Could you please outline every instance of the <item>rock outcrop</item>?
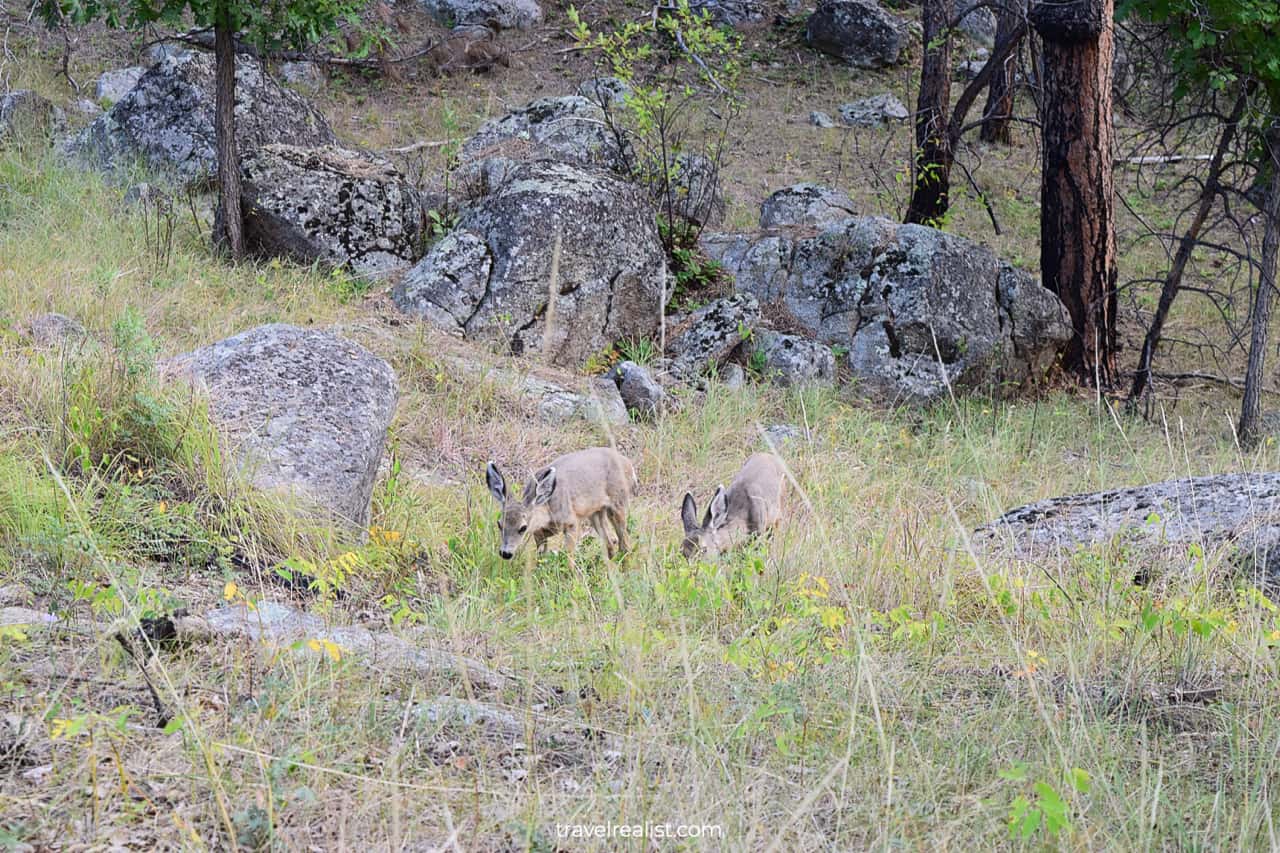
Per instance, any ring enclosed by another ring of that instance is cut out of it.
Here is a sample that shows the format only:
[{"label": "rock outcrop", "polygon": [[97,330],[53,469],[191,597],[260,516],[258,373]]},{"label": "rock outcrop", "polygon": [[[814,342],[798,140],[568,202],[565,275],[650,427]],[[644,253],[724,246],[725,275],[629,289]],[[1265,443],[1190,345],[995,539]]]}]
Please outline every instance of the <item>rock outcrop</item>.
[{"label": "rock outcrop", "polygon": [[713,371],[726,361],[748,338],[759,321],[760,307],[756,297],[749,293],[741,293],[731,297],[717,300],[697,310],[674,327],[668,345],[672,358],[670,370],[676,376],[687,381],[695,380],[707,371]]},{"label": "rock outcrop", "polygon": [[556,365],[576,367],[620,339],[655,337],[665,301],[666,263],[650,201],[639,188],[608,173],[546,160],[517,164],[503,184],[468,208],[455,229],[438,242],[392,291],[398,308],[467,338],[501,341],[512,353],[539,352]]},{"label": "rock outcrop", "polygon": [[474,160],[497,157],[516,161],[543,158],[553,159],[577,165],[599,166],[616,170],[624,164],[617,141],[605,125],[605,115],[601,106],[581,94],[538,99],[484,124],[463,145],[461,154],[465,159]]},{"label": "rock outcrop", "polygon": [[1019,383],[1039,376],[1070,336],[1070,328],[1064,306],[1032,277],[1005,264],[983,246],[934,229],[859,216],[834,223],[823,230],[785,229],[746,235],[703,235],[703,249],[735,276],[738,289],[758,297],[768,316],[783,315],[788,331],[801,332],[819,342],[846,350],[849,367],[864,385],[893,401],[924,403],[946,396],[948,387],[959,390],[980,388],[996,392],[1006,383]]},{"label": "rock outcrop", "polygon": [[527,29],[541,22],[543,15],[540,5],[534,0],[421,0],[423,8],[439,22],[448,26],[489,24],[499,30],[516,29]]},{"label": "rock outcrop", "polygon": [[228,455],[257,488],[292,496],[323,519],[344,523],[361,537],[368,525],[372,488],[399,392],[396,377],[388,364],[359,345],[326,332],[273,323],[256,328],[161,364],[164,374],[187,378],[208,394],[210,416]]},{"label": "rock outcrop", "polygon": [[1260,580],[1273,588],[1280,579],[1280,472],[1255,473],[1251,472],[1178,479],[1134,487],[1047,499],[1016,508],[975,531],[972,542],[984,550],[1027,558],[1068,555],[1079,548],[1106,544],[1118,538],[1137,546],[1174,549],[1185,559],[1188,547],[1195,545],[1207,550],[1230,545],[1246,558],[1247,567],[1257,570]]},{"label": "rock outcrop", "polygon": [[[214,59],[202,53],[173,53],[146,71],[131,90],[73,139],[67,147],[76,158],[105,171],[125,170],[138,163],[181,182],[200,182],[214,177],[217,170],[214,123]],[[282,143],[310,147],[337,144],[337,139],[319,112],[298,94],[284,88],[268,76],[259,62],[242,55],[236,61],[236,134],[242,158],[271,143]]]},{"label": "rock outcrop", "polygon": [[267,256],[282,255],[307,263],[317,260],[335,266],[346,267],[364,276],[379,277],[410,265],[420,256],[424,214],[417,192],[391,163],[369,155],[335,147],[301,148],[290,145],[277,144],[264,146],[243,159],[243,208],[247,246]]}]

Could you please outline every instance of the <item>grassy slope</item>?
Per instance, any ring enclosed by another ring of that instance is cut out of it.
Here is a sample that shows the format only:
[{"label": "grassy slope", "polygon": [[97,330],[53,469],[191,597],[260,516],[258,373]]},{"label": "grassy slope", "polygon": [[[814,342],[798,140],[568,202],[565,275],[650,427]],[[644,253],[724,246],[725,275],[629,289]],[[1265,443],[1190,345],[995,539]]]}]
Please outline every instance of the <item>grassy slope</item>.
[{"label": "grassy slope", "polygon": [[[455,837],[464,849],[555,849],[555,823],[657,822],[722,824],[726,837],[707,849],[1020,846],[1005,825],[1020,796],[1039,809],[1037,782],[1066,799],[1071,828],[1029,841],[1074,847],[1261,846],[1271,842],[1277,723],[1276,614],[1219,584],[1221,560],[1170,559],[1165,577],[1143,591],[1129,581],[1145,560],[1118,548],[1021,567],[973,558],[962,532],[1008,506],[1054,494],[1189,474],[1276,466],[1274,447],[1242,459],[1227,438],[1229,400],[1183,405],[1156,424],[1118,421],[1091,401],[1063,395],[1009,404],[972,400],[922,413],[880,411],[845,393],[712,389],[654,426],[625,427],[612,436],[539,424],[509,391],[456,377],[446,357],[453,347],[420,327],[392,324],[383,298],[322,272],[268,264],[231,269],[210,258],[195,227],[179,216],[172,256],[158,259],[140,213],[122,208],[119,191],[32,154],[0,154],[0,315],[12,327],[35,310],[57,309],[85,319],[100,344],[82,358],[36,353],[10,333],[0,340],[0,573],[85,628],[182,603],[197,612],[222,601],[229,580],[251,599],[286,595],[226,556],[303,558],[327,577],[347,549],[304,538],[226,480],[194,405],[128,368],[272,319],[341,328],[394,363],[404,391],[391,442],[403,472],[378,490],[373,525],[395,532],[357,550],[345,600],[311,603],[338,623],[368,622],[509,669],[519,676],[505,692],[473,691],[528,721],[532,748],[420,720],[412,708],[438,695],[469,696],[473,689],[452,676],[415,677],[304,647],[296,654],[264,655],[249,644],[189,645],[151,665],[163,702],[186,717],[180,731],[157,732],[144,681],[107,632],[0,634],[0,709],[44,722],[26,750],[0,762],[0,832],[35,843],[212,846],[250,842],[260,812],[282,848],[394,848]],[[621,567],[609,567],[590,543],[575,574],[554,554],[532,567],[495,558],[493,508],[476,475],[487,457],[518,465],[611,437],[636,461],[642,483],[631,521],[638,547]],[[784,451],[802,491],[786,529],[764,549],[711,565],[687,565],[676,554],[678,497],[692,487],[703,501],[759,441],[757,428],[784,421],[811,431]],[[741,211],[768,186],[823,174],[811,161],[781,157],[733,175]],[[548,750],[533,735],[560,726],[604,732],[600,740]],[[375,97],[345,83],[328,107],[348,135],[359,140],[348,98]],[[482,92],[501,83],[447,82],[455,102],[495,109]],[[152,455],[99,466],[101,454],[142,435]],[[369,137],[382,144],[440,129],[420,106],[416,127]],[[1178,686],[1221,690],[1208,705],[1172,700]],[[842,92],[869,85],[826,68]],[[777,144],[801,152],[800,132],[791,127]],[[1087,792],[1067,783],[1077,767],[1088,775]],[[567,846],[615,849],[619,839]]]}]

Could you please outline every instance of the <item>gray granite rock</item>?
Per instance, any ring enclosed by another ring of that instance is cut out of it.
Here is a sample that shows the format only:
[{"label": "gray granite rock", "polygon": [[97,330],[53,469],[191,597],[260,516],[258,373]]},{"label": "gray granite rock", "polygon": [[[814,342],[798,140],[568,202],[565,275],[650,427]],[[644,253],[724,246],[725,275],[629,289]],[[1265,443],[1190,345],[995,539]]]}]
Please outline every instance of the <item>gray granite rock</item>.
[{"label": "gray granite rock", "polygon": [[880,68],[899,64],[906,43],[908,30],[905,22],[888,12],[873,0],[824,0],[809,18],[805,30],[805,39],[811,47],[834,56],[851,65],[863,68]]},{"label": "gray granite rock", "polygon": [[161,364],[165,374],[187,378],[208,394],[210,416],[228,455],[257,488],[290,495],[324,519],[343,523],[361,537],[368,525],[372,488],[399,392],[391,366],[356,343],[322,331],[281,324],[264,325]]},{"label": "gray granite rock", "polygon": [[685,380],[694,380],[710,369],[718,368],[748,338],[759,321],[760,309],[756,297],[749,293],[742,293],[715,301],[696,311],[675,329],[673,337],[669,339],[668,348],[672,356],[671,373]]}]

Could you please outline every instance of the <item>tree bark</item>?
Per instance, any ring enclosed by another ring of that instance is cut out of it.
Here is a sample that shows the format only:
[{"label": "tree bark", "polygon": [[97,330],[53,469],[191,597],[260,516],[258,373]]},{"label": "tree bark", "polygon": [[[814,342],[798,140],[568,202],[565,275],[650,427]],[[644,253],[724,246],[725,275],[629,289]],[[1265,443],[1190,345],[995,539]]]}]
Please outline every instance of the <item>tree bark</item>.
[{"label": "tree bark", "polygon": [[1044,60],[1044,97],[1042,109],[1041,268],[1043,284],[1059,296],[1071,316],[1074,334],[1064,354],[1063,366],[1087,385],[1111,386],[1115,378],[1116,320],[1118,306],[1114,191],[1112,165],[1112,116],[1113,0],[1043,0],[1032,7],[1030,21],[1042,37]]},{"label": "tree bark", "polygon": [[1025,5],[1017,0],[1006,0],[998,9],[995,45],[1014,38],[1014,46],[1003,60],[994,69],[989,85],[987,102],[984,108],[980,139],[984,142],[1008,145],[1012,143],[1011,120],[1014,104],[1016,57],[1018,52],[1016,46],[1024,32]]},{"label": "tree bark", "polygon": [[1261,438],[1261,397],[1265,356],[1272,297],[1276,282],[1277,251],[1280,246],[1280,128],[1272,127],[1266,136],[1267,161],[1271,168],[1265,206],[1265,225],[1259,281],[1251,318],[1251,337],[1245,377],[1245,386],[1238,432],[1239,441],[1245,449],[1255,448]]},{"label": "tree bark", "polygon": [[244,257],[243,219],[241,205],[241,175],[235,128],[235,55],[234,32],[225,4],[219,4],[215,34],[215,136],[218,177],[218,202],[214,226],[214,244],[229,254],[235,262]]},{"label": "tree bark", "polygon": [[952,154],[947,131],[950,108],[950,66],[951,44],[950,28],[954,11],[954,0],[925,0],[922,9],[924,51],[921,68],[921,78],[916,110],[916,143],[915,180],[906,218],[907,223],[936,225],[947,212]]},{"label": "tree bark", "polygon": [[1161,338],[1164,325],[1173,302],[1180,290],[1185,269],[1197,244],[1199,235],[1217,197],[1226,157],[1248,100],[1247,92],[1242,88],[1230,114],[1222,128],[1217,146],[1212,157],[1193,219],[1180,239],[1177,251],[1163,282],[1159,301],[1143,344],[1129,397],[1130,406],[1136,404],[1150,384],[1152,360]]}]

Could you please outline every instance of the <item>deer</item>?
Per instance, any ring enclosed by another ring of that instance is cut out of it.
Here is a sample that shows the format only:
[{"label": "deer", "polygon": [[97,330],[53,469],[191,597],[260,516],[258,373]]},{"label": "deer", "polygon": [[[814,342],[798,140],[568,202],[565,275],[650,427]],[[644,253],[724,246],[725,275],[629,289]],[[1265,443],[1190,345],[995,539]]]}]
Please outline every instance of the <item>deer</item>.
[{"label": "deer", "polygon": [[781,518],[786,476],[784,462],[773,453],[756,453],[748,458],[727,489],[720,484],[701,522],[698,521],[696,501],[691,493],[684,494],[681,510],[681,519],[684,531],[682,552],[687,560],[699,554],[716,557],[748,538],[775,528]]},{"label": "deer", "polygon": [[[563,455],[533,473],[519,498],[514,497],[508,489],[505,476],[491,460],[488,464],[485,475],[489,492],[501,506],[501,542],[498,554],[505,560],[511,559],[528,538],[532,538],[541,554],[548,540],[558,533],[563,535],[565,548],[571,567],[584,522],[588,524],[602,542],[610,561],[618,553],[627,551],[626,529],[627,511],[633,488],[638,485],[634,466],[625,456],[610,447],[595,447]],[[612,526],[618,540],[615,548],[606,528],[606,521]]]}]

